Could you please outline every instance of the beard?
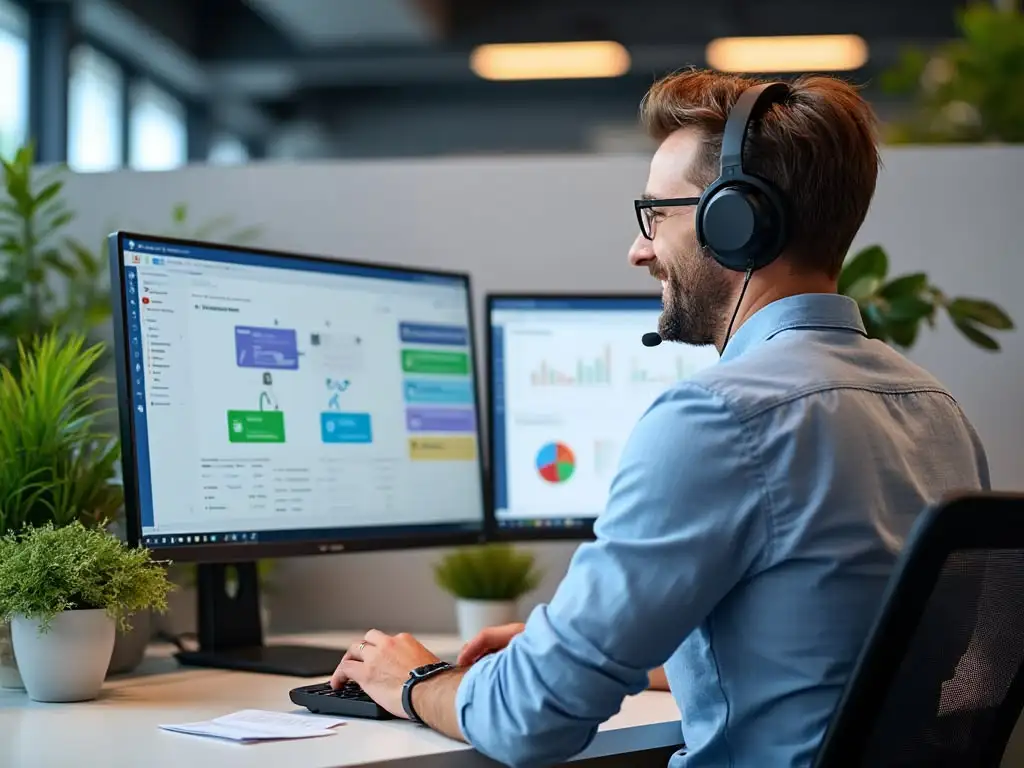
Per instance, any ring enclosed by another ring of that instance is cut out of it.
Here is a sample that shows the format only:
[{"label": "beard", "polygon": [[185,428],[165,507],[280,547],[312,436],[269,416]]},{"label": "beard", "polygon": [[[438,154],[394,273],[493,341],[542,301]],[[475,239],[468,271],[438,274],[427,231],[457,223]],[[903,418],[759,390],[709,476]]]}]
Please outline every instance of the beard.
[{"label": "beard", "polygon": [[663,310],[659,320],[659,333],[663,340],[698,346],[716,344],[724,330],[724,311],[732,292],[730,283],[724,269],[703,249],[697,244],[694,237],[694,242],[682,253],[663,262],[659,259],[660,276],[666,283],[663,298]]}]

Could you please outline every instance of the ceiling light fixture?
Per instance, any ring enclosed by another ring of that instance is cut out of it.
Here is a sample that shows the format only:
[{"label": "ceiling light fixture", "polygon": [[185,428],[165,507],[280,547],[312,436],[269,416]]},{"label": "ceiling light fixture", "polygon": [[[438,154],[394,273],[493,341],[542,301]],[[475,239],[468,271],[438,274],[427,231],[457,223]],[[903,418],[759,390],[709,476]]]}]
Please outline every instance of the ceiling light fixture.
[{"label": "ceiling light fixture", "polygon": [[578,42],[496,44],[481,45],[472,51],[470,58],[470,67],[475,74],[484,79],[497,81],[522,80],[600,78],[618,77],[628,73],[631,64],[630,55],[623,45],[610,41],[586,41]]},{"label": "ceiling light fixture", "polygon": [[861,68],[868,61],[868,46],[864,39],[856,35],[809,35],[803,36],[748,37],[718,38],[707,45],[706,58],[709,66],[722,72],[756,73],[819,71],[846,71]]}]

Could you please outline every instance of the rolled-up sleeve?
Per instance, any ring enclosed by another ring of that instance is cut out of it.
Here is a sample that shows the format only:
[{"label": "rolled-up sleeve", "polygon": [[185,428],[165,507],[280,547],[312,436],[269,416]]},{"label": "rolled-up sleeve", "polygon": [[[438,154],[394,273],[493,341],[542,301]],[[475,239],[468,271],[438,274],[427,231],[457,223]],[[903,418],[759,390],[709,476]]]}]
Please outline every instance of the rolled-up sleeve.
[{"label": "rolled-up sleeve", "polygon": [[763,486],[754,448],[745,430],[720,397],[694,384],[672,389],[645,413],[626,444],[605,510],[595,525],[595,540],[579,547],[551,603],[534,609],[524,630],[501,652],[482,659],[465,674],[456,697],[459,723],[465,739],[481,752],[504,764],[516,766],[552,765],[576,754],[590,744],[600,724],[619,711],[624,697],[645,690],[648,671],[664,663],[723,596],[762,556],[768,540],[766,515],[761,507]]}]

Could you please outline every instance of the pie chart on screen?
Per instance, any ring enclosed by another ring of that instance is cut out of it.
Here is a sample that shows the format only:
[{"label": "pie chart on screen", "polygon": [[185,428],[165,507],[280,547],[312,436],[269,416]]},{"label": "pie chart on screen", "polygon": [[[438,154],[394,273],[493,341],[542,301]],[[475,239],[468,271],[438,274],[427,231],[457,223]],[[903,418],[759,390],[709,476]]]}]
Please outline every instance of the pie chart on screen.
[{"label": "pie chart on screen", "polygon": [[575,457],[573,451],[566,444],[559,442],[550,442],[541,447],[536,456],[536,468],[541,477],[546,481],[552,483],[559,483],[567,481],[573,475],[575,468]]}]

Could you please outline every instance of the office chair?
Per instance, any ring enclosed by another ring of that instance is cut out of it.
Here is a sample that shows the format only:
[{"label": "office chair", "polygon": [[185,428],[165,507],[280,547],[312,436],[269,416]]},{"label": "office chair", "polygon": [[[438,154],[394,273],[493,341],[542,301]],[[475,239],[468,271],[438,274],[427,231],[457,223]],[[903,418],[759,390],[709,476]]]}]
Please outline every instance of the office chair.
[{"label": "office chair", "polygon": [[816,768],[945,768],[985,768],[999,765],[1024,703],[1024,494],[970,493],[951,497],[925,511],[912,529],[887,590],[883,606],[824,737],[815,762]]}]

